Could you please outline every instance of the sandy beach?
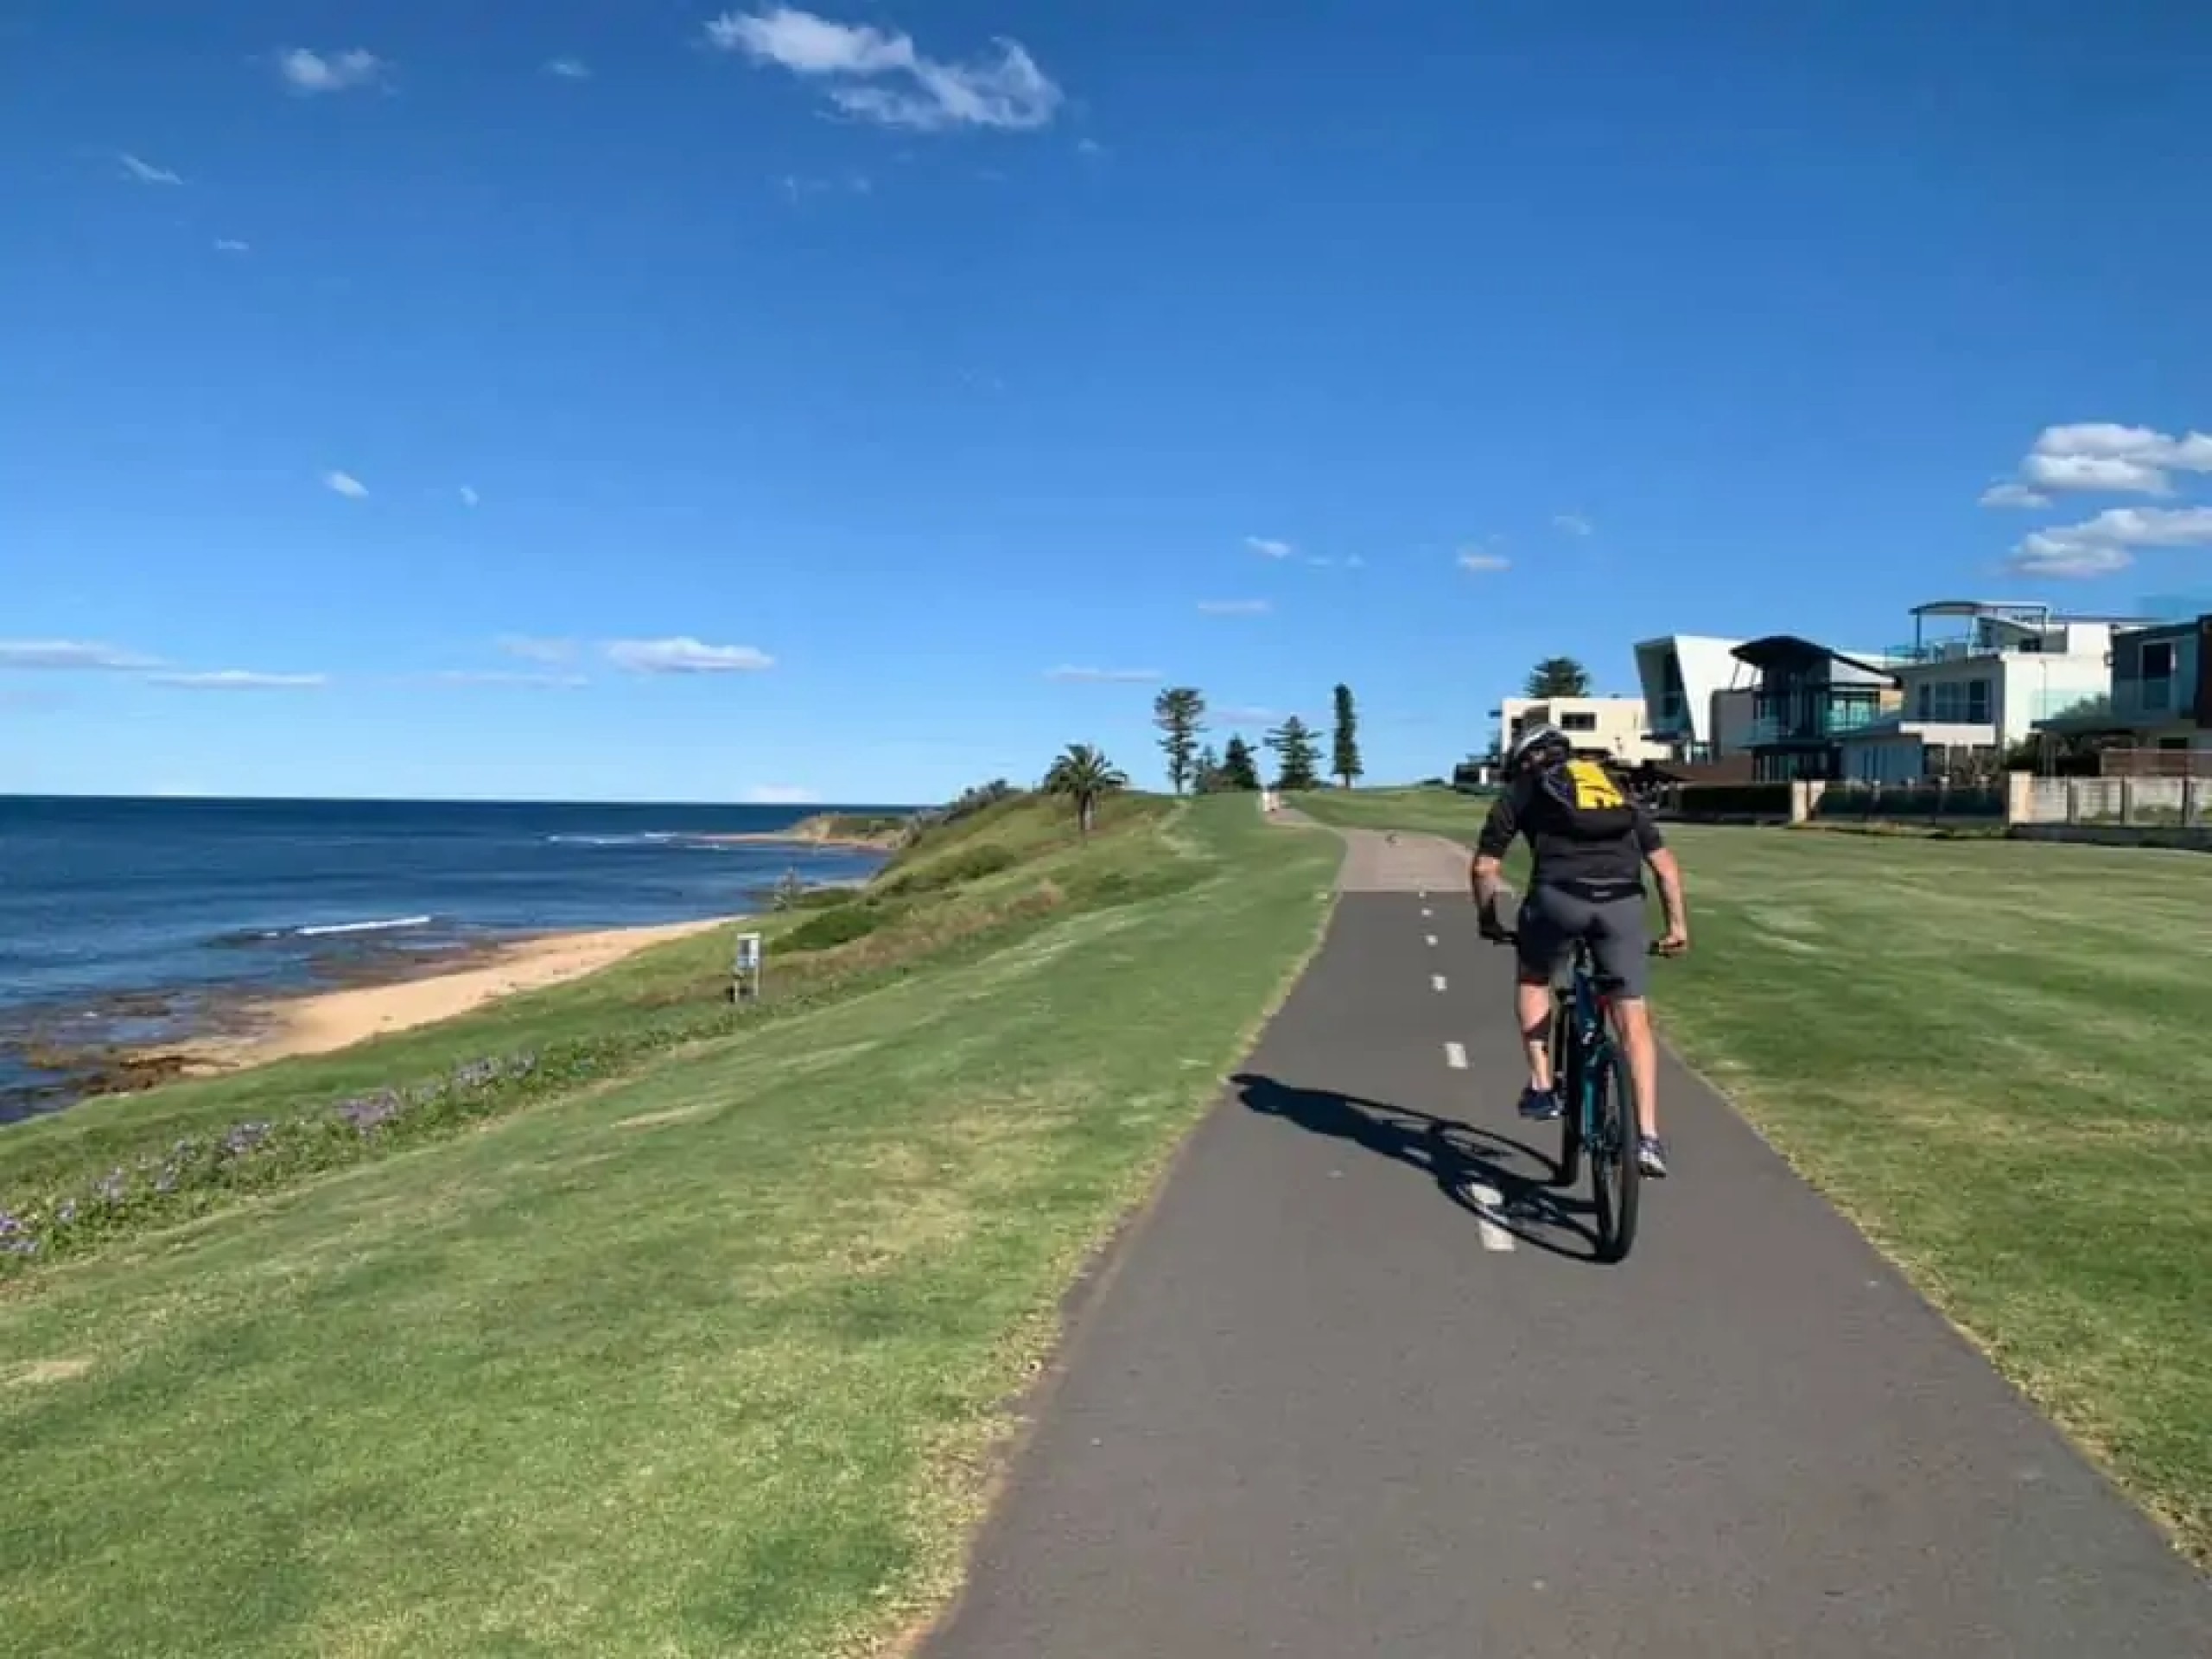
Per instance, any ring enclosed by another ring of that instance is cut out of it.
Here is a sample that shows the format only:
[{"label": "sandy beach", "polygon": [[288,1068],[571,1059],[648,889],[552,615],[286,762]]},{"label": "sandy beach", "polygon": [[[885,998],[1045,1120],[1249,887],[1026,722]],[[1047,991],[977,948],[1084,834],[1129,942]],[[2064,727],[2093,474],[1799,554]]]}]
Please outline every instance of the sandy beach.
[{"label": "sandy beach", "polygon": [[341,1049],[371,1038],[450,1019],[505,996],[549,986],[603,969],[652,945],[732,925],[735,918],[720,918],[665,925],[565,933],[523,940],[493,948],[488,957],[427,976],[273,1000],[250,1008],[245,1032],[183,1045],[176,1048],[202,1071],[226,1071]]}]

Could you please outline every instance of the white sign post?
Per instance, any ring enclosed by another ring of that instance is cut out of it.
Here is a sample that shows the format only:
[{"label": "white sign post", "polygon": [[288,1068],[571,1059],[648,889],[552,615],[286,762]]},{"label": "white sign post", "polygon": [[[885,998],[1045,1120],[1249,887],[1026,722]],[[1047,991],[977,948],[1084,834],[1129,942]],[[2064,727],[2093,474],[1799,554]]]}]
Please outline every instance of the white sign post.
[{"label": "white sign post", "polygon": [[737,1002],[757,1001],[761,995],[764,961],[761,934],[755,932],[746,932],[737,935],[733,967],[732,1001]]}]

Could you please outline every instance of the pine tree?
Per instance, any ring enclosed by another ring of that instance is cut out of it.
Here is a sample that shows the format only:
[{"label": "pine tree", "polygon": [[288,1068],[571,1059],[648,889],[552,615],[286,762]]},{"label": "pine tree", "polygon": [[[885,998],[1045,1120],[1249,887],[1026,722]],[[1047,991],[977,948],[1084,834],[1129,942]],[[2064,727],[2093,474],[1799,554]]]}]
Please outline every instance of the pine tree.
[{"label": "pine tree", "polygon": [[1278,755],[1278,776],[1274,786],[1284,793],[1312,790],[1319,786],[1319,747],[1314,734],[1299,716],[1293,715],[1266,737],[1266,745]]},{"label": "pine tree", "polygon": [[1154,723],[1163,734],[1160,745],[1166,759],[1168,777],[1174,792],[1179,795],[1194,778],[1198,737],[1203,727],[1205,704],[1202,694],[1193,687],[1173,687],[1161,691],[1154,702]]},{"label": "pine tree", "polygon": [[1331,772],[1348,790],[1363,772],[1357,738],[1357,716],[1352,693],[1347,684],[1338,683],[1334,689],[1334,726]]},{"label": "pine tree", "polygon": [[1217,792],[1223,786],[1221,759],[1210,743],[1201,748],[1196,760],[1193,780],[1193,792],[1199,794]]},{"label": "pine tree", "polygon": [[1250,747],[1241,734],[1232,734],[1225,744],[1221,764],[1221,787],[1226,791],[1256,791],[1261,786],[1257,766]]},{"label": "pine tree", "polygon": [[1586,669],[1575,658],[1562,656],[1541,659],[1530,672],[1524,685],[1525,695],[1533,700],[1588,696],[1590,677]]}]

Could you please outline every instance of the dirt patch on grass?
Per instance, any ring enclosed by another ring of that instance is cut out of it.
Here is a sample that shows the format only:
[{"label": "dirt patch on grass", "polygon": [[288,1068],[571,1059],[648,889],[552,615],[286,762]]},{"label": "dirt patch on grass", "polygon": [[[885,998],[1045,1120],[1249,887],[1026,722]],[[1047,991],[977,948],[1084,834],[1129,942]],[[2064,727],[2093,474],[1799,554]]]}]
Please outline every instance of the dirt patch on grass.
[{"label": "dirt patch on grass", "polygon": [[33,1361],[19,1366],[6,1375],[5,1381],[10,1387],[48,1386],[81,1377],[92,1370],[93,1362],[87,1358],[55,1358]]}]

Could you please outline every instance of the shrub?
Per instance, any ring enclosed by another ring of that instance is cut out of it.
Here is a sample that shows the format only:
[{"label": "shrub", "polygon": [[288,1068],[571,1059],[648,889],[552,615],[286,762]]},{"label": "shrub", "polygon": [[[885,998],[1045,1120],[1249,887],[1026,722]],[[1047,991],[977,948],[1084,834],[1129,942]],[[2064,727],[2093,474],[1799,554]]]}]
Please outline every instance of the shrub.
[{"label": "shrub", "polygon": [[1020,861],[1012,850],[999,843],[983,842],[963,849],[933,865],[894,878],[882,887],[883,893],[899,894],[934,892],[997,874],[1013,868]]},{"label": "shrub", "polygon": [[1678,792],[1676,807],[1684,817],[1745,816],[1767,816],[1787,818],[1791,808],[1791,785],[1786,781],[1738,784],[1684,785]]},{"label": "shrub", "polygon": [[779,944],[785,950],[803,952],[829,949],[867,936],[896,918],[893,908],[870,903],[842,905],[818,912],[784,937]]}]

